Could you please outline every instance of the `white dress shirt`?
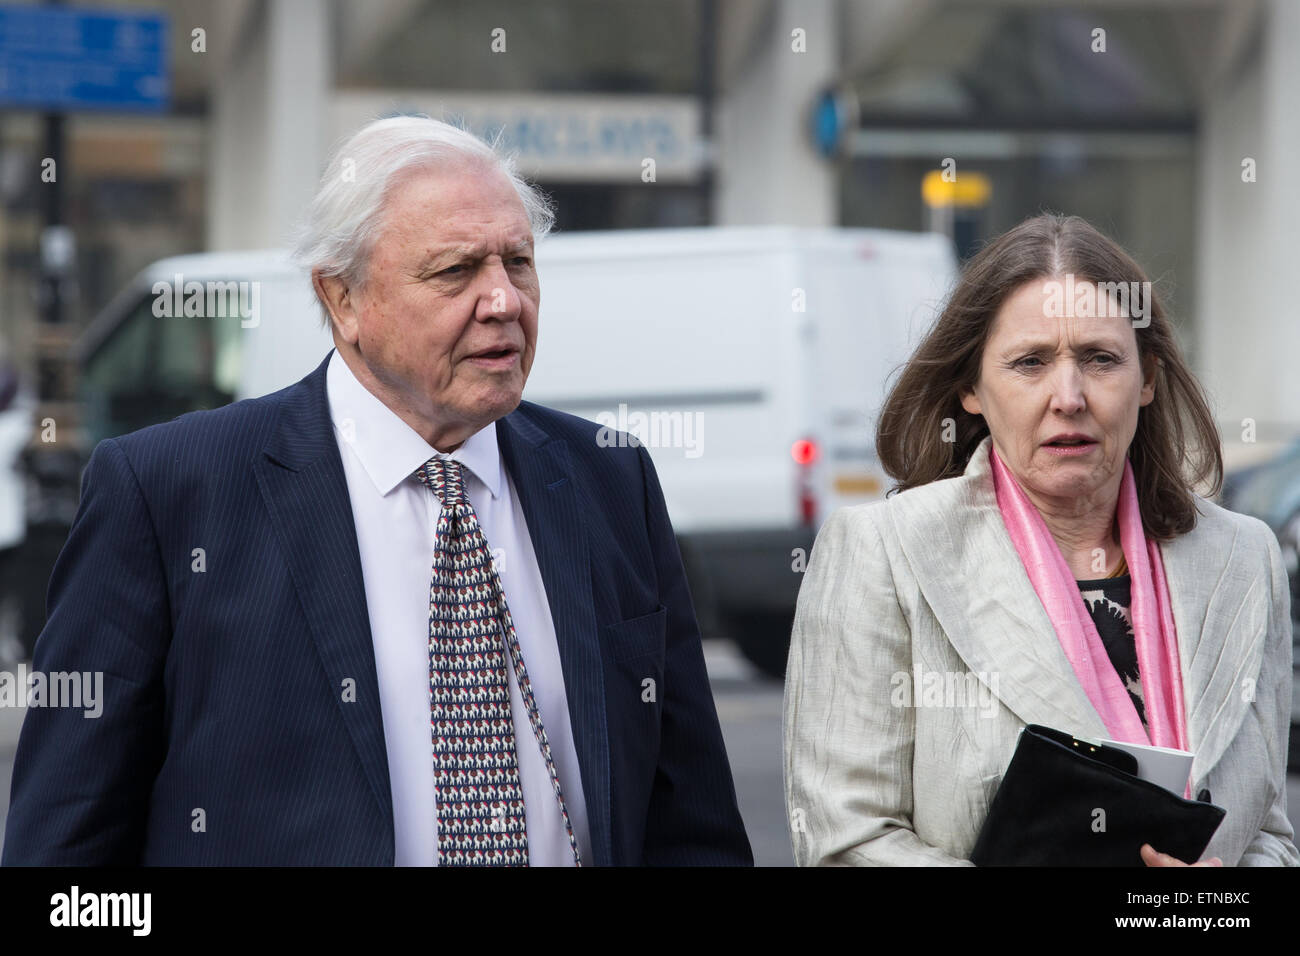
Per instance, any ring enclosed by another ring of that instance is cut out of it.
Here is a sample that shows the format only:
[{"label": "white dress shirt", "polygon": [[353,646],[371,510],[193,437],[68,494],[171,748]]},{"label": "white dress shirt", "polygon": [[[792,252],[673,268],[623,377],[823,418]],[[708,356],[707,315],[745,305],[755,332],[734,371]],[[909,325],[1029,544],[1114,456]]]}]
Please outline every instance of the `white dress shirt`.
[{"label": "white dress shirt", "polygon": [[[394,817],[395,866],[425,866],[437,864],[437,832],[434,789],[428,652],[431,574],[440,501],[413,476],[418,467],[439,453],[358,381],[336,349],[327,367],[327,394],[356,528],[379,686]],[[583,862],[591,862],[586,810],[556,637],[545,589],[519,499],[499,453],[494,423],[475,433],[448,457],[462,463],[466,494],[475,511],[500,576]],[[572,866],[572,854],[554,791],[511,666],[507,667],[519,770],[524,798],[530,865]]]}]

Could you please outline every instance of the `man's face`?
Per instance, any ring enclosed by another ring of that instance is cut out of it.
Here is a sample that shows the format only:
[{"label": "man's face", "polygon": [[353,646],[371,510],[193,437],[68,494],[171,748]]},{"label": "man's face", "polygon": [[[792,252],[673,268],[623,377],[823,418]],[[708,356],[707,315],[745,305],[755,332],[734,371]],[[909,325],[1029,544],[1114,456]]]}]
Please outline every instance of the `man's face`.
[{"label": "man's face", "polygon": [[439,436],[436,446],[454,445],[517,407],[533,360],[537,333],[539,285],[534,266],[532,233],[524,207],[507,178],[495,169],[465,163],[436,171],[419,171],[399,180],[388,198],[363,287],[350,289],[351,305],[334,333],[354,345],[383,392],[380,397],[427,438]]}]

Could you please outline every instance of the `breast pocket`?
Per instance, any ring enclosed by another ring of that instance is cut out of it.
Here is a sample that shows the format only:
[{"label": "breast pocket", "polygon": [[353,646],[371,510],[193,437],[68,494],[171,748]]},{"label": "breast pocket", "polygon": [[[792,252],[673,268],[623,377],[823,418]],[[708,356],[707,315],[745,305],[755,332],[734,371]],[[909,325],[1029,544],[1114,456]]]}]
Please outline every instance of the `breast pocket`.
[{"label": "breast pocket", "polygon": [[666,628],[666,608],[662,604],[654,611],[645,615],[611,624],[606,627],[606,639],[612,661],[617,662],[629,661],[639,658],[652,656],[661,661],[664,653]]}]

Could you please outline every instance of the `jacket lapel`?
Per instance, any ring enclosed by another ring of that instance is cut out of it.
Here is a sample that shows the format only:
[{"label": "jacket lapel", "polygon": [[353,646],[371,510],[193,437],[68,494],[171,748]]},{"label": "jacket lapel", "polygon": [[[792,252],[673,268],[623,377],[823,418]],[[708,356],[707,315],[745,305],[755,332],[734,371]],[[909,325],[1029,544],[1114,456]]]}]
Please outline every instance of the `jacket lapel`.
[{"label": "jacket lapel", "polygon": [[595,865],[611,865],[612,857],[610,774],[602,659],[597,634],[586,524],[574,484],[566,441],[553,439],[519,410],[497,421],[498,441],[506,468],[516,488],[542,576],[555,628],[586,805]]},{"label": "jacket lapel", "polygon": [[1192,772],[1194,792],[1225,752],[1254,699],[1254,682],[1260,674],[1267,627],[1269,579],[1258,577],[1258,557],[1245,550],[1238,526],[1215,507],[1203,508],[1195,531],[1161,545],[1177,632],[1188,722],[1189,746],[1195,754]]},{"label": "jacket lapel", "polygon": [[1080,737],[1108,737],[1108,731],[1074,674],[1002,522],[992,483],[989,458],[990,439],[986,438],[973,455],[962,478],[935,483],[932,494],[898,496],[893,513],[893,527],[923,595],[956,652],[997,697],[1024,722],[1058,728]]},{"label": "jacket lapel", "polygon": [[[1109,732],[1077,680],[1002,521],[992,484],[989,458],[990,438],[975,451],[963,477],[931,486],[932,495],[899,495],[892,510],[892,526],[922,593],[951,644],[972,671],[1024,722],[1045,725],[1088,737],[1109,737]],[[1209,505],[1193,531],[1161,545],[1178,639],[1190,747],[1195,754],[1192,772],[1193,792],[1221,757],[1245,715],[1261,665],[1267,619],[1267,581],[1251,575],[1258,563],[1242,555],[1237,526]]]},{"label": "jacket lapel", "polygon": [[[391,855],[393,826],[391,795],[375,661],[359,552],[346,481],[330,417],[324,378],[332,350],[314,372],[289,389],[282,402],[276,428],[254,467],[261,494],[284,554],[299,601],[307,619],[333,695],[366,774],[380,812],[388,827]],[[343,698],[347,686],[355,686],[355,701]]]}]

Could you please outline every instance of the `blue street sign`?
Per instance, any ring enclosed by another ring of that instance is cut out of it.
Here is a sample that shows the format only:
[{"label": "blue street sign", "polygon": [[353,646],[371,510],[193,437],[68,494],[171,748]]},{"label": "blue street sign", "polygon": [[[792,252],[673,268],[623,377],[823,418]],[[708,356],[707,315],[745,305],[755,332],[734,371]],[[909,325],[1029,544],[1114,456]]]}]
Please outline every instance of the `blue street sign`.
[{"label": "blue street sign", "polygon": [[812,140],[818,151],[827,159],[837,155],[845,145],[847,138],[856,128],[858,122],[857,101],[850,90],[828,88],[821,93],[814,103],[810,115]]},{"label": "blue street sign", "polygon": [[159,13],[77,9],[58,6],[0,6],[0,106],[56,111],[93,110],[118,111],[160,111],[166,109],[169,90],[167,54],[168,20]]}]

